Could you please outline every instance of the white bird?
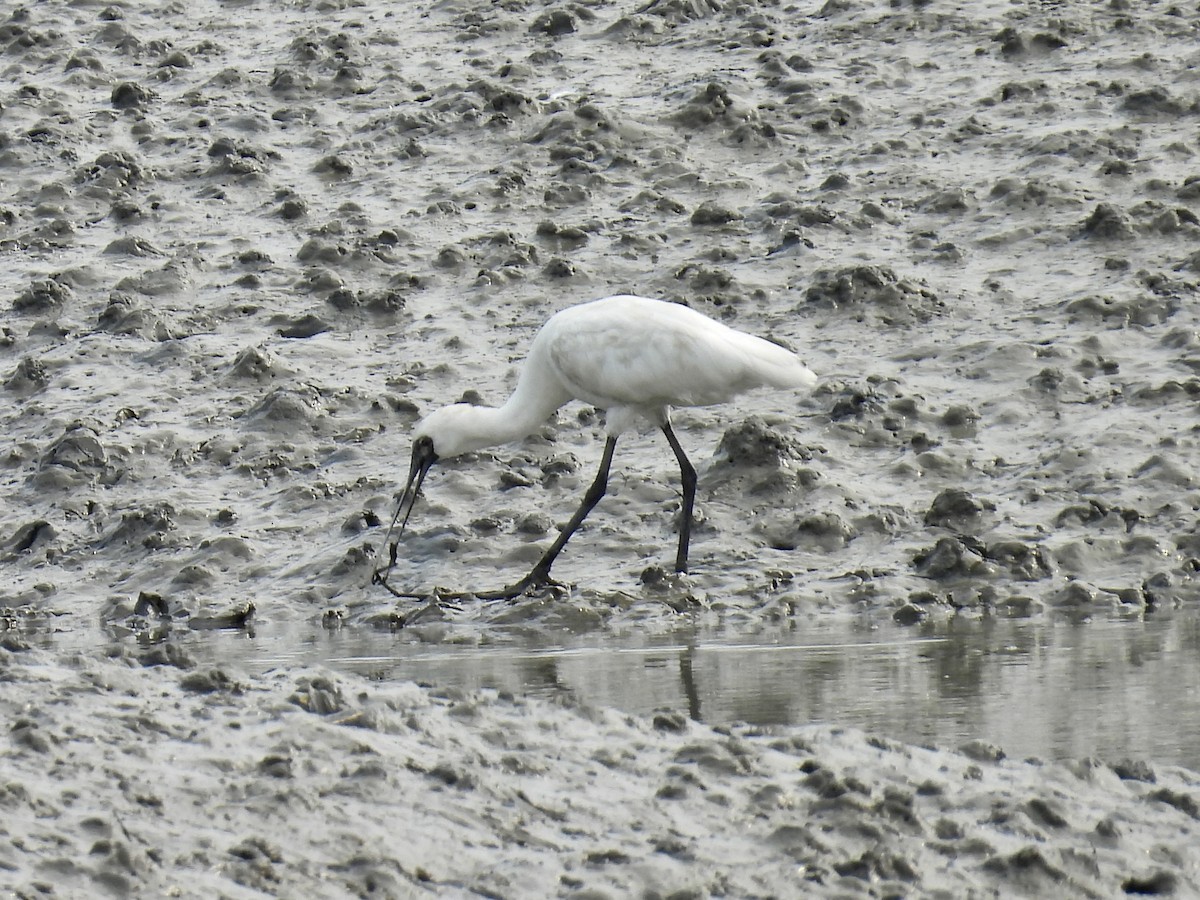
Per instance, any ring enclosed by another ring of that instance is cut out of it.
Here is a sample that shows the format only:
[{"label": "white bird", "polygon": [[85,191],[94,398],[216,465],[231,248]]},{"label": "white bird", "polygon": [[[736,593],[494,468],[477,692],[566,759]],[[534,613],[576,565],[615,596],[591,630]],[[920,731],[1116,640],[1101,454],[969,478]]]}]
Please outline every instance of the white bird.
[{"label": "white bird", "polygon": [[533,588],[556,584],[550,577],[550,567],[576,530],[604,495],[617,438],[643,419],[661,428],[680,466],[683,497],[675,571],[686,572],[697,475],[670,426],[669,411],[672,406],[705,406],[725,402],[743,391],[762,386],[790,389],[814,387],[817,377],[796,355],[782,346],[731,328],[685,306],[631,295],[618,295],[573,306],[554,314],[541,328],[532,343],[514,392],[503,406],[495,408],[459,403],[440,408],[422,419],[415,428],[410,473],[392,522],[393,529],[407,498],[408,504],[396,542],[390,544],[390,565],[375,572],[373,580],[400,596],[424,596],[396,592],[386,581],[424,479],[435,461],[526,437],[569,400],[576,399],[605,410],[607,437],[598,472],[577,511],[529,574],[511,586],[495,591],[456,595],[491,599],[514,598]]}]

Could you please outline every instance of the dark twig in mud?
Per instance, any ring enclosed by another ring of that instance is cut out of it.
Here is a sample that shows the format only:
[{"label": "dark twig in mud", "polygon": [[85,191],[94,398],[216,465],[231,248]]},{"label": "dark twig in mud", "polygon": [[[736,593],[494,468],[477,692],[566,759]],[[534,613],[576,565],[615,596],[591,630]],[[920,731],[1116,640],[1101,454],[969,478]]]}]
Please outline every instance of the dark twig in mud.
[{"label": "dark twig in mud", "polygon": [[372,574],[372,584],[379,584],[395,597],[402,599],[410,599],[437,602],[473,600],[490,601],[504,600],[512,602],[524,596],[545,592],[552,592],[558,597],[569,595],[570,587],[549,577],[547,573],[537,569],[514,584],[500,589],[488,591],[462,591],[448,592],[435,588],[431,591],[422,593],[398,591],[387,582],[390,566],[377,569]]},{"label": "dark twig in mud", "polygon": [[194,616],[189,621],[189,626],[194,630],[211,630],[240,629],[253,632],[253,622],[256,612],[256,607],[252,600],[247,602],[218,614],[207,616]]},{"label": "dark twig in mud", "polygon": [[402,592],[397,590],[387,583],[386,579],[387,573],[385,569],[376,569],[372,576],[371,583],[383,586],[390,594],[400,599],[412,599],[419,600],[428,599],[431,595],[427,593]]}]

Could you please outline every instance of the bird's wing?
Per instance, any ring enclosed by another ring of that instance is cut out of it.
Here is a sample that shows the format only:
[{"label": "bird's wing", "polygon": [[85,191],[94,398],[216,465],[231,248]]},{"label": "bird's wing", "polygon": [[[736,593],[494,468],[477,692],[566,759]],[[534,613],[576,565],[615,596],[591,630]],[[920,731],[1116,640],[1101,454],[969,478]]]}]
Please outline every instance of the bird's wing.
[{"label": "bird's wing", "polygon": [[629,315],[579,316],[562,322],[544,343],[548,361],[565,387],[577,398],[606,409],[617,405],[648,409],[669,406],[702,406],[725,401],[739,392],[769,382],[760,370],[761,363],[754,353],[759,344],[790,357],[787,351],[755,338],[732,331],[703,317],[656,316],[654,309],[634,308]]}]

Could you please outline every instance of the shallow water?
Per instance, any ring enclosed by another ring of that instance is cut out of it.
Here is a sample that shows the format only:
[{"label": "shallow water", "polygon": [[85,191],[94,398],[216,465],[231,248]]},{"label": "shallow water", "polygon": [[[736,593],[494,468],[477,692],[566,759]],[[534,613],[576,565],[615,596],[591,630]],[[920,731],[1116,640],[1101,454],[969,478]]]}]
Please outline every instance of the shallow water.
[{"label": "shallow water", "polygon": [[261,626],[254,637],[215,631],[181,638],[200,664],[231,664],[252,673],[313,663],[382,680],[412,680],[450,689],[494,688],[522,695],[565,696],[582,703],[643,713],[670,709],[711,724],[738,722],[766,725],[824,723],[848,725],[905,742],[951,747],[976,739],[999,745],[1010,757],[1063,758],[1093,756],[1111,762],[1138,757],[1200,769],[1200,611],[1161,611],[1134,618],[959,619],[915,629],[856,621],[799,621],[780,627],[734,632],[681,630],[669,635],[594,634],[553,644],[543,636],[489,635],[468,645],[415,643],[410,634],[358,629],[328,630],[316,624],[280,630]]}]

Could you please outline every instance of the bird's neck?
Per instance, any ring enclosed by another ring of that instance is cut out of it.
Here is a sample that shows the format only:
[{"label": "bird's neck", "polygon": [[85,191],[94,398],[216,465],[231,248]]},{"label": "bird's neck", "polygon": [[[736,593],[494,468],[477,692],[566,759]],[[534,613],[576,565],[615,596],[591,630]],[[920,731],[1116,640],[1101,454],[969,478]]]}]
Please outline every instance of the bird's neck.
[{"label": "bird's neck", "polygon": [[537,382],[527,371],[523,373],[514,392],[501,407],[478,407],[474,425],[481,438],[486,438],[488,445],[500,444],[522,439],[537,429],[560,407],[571,398],[557,386]]}]

